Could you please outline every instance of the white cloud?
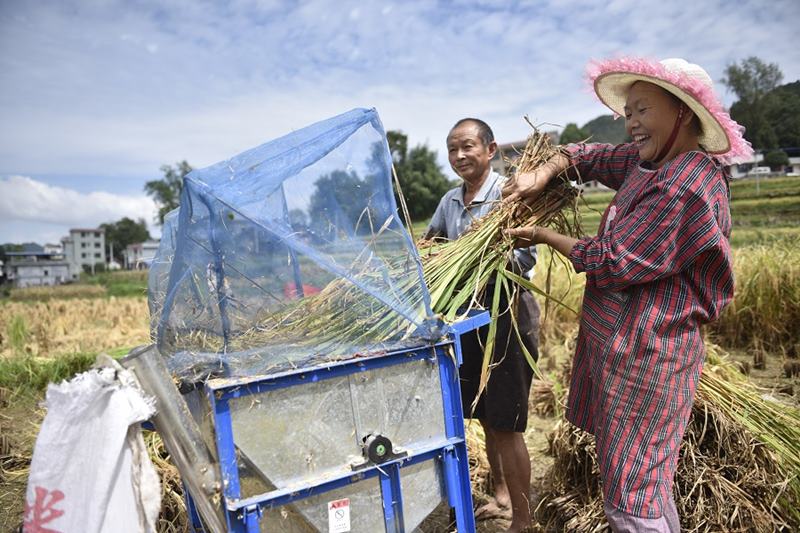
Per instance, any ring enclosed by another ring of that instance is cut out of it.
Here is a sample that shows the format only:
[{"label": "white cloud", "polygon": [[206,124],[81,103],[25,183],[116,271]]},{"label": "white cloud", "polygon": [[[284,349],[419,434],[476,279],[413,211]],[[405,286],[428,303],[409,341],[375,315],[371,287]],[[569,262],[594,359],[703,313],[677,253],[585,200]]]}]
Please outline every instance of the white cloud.
[{"label": "white cloud", "polygon": [[[28,177],[16,175],[0,179],[0,218],[3,222],[3,229],[0,233],[0,242],[19,242],[23,240],[55,240],[54,227],[61,227],[61,234],[65,235],[70,227],[97,227],[100,223],[114,222],[124,217],[128,217],[136,220],[144,218],[153,233],[152,224],[157,211],[154,202],[147,196],[122,195],[101,191],[81,193],[72,189],[49,185]],[[27,233],[9,233],[10,229],[17,232],[24,226],[20,223],[34,223],[40,228],[48,228],[36,236]]]},{"label": "white cloud", "polygon": [[[0,4],[0,56],[0,174],[88,174],[155,179],[160,166],[185,159],[195,166],[208,165],[297,128],[359,106],[377,106],[386,127],[408,132],[411,143],[427,142],[442,155],[444,138],[450,125],[463,115],[481,116],[493,126],[500,141],[516,140],[526,134],[525,113],[538,122],[582,124],[606,111],[589,92],[583,74],[587,60],[625,53],[658,57],[682,56],[705,67],[716,81],[722,77],[726,64],[754,55],[779,64],[787,82],[800,78],[800,59],[796,45],[796,21],[800,19],[800,1],[774,0],[767,11],[759,0],[659,1],[520,0],[512,4],[487,1],[431,2],[420,0],[397,2],[242,0],[226,3],[142,0],[135,5],[119,0],[92,2],[68,0],[61,3],[14,2]],[[717,87],[729,105],[733,97]]]}]

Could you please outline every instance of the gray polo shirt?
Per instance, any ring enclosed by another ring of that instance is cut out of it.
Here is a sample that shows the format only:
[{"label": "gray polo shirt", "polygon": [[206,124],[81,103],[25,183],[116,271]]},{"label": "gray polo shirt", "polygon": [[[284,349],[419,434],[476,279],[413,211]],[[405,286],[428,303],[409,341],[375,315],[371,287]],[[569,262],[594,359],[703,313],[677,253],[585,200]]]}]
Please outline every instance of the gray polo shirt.
[{"label": "gray polo shirt", "polygon": [[[426,238],[441,237],[451,240],[455,240],[468,229],[472,222],[488,213],[502,198],[502,187],[507,178],[492,170],[468,207],[464,205],[464,188],[463,184],[447,192],[440,201],[425,233]],[[527,274],[529,278],[533,276],[533,268],[536,262],[536,248],[534,246],[524,249],[518,249],[514,251],[515,258],[519,265],[519,270]]]}]

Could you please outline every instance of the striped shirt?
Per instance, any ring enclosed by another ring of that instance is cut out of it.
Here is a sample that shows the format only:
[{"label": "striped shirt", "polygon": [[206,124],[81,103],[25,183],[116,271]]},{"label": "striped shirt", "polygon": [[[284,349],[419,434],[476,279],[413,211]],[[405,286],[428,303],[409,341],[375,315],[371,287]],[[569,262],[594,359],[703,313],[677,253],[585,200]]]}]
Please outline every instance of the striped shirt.
[{"label": "striped shirt", "polygon": [[732,258],[728,241],[731,229],[728,177],[718,162],[701,151],[684,152],[655,171],[641,166],[637,148],[631,144],[618,145],[582,144],[567,147],[583,180],[594,179],[618,191],[602,217],[598,236],[580,239],[569,256],[577,272],[586,272],[586,284],[566,416],[573,423],[594,434],[606,503],[627,513],[646,518],[659,518],[669,504],[680,445],[686,427],[705,355],[700,326],[717,318],[733,296]]}]

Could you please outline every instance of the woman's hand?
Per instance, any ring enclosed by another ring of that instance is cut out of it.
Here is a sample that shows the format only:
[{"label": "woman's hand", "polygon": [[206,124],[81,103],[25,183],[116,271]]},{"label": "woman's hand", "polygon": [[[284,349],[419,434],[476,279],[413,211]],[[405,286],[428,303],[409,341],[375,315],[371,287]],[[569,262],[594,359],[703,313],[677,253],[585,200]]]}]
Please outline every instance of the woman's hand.
[{"label": "woman's hand", "polygon": [[514,239],[514,248],[526,248],[537,244],[544,243],[541,239],[541,228],[537,226],[527,226],[529,227],[515,228],[511,228],[504,230],[504,234]]},{"label": "woman's hand", "polygon": [[569,163],[569,159],[563,154],[558,154],[534,171],[526,173],[521,173],[508,180],[502,191],[502,195],[506,200],[511,202],[519,200],[528,201],[533,201],[544,191],[550,180],[568,167]]},{"label": "woman's hand", "polygon": [[541,168],[529,173],[521,173],[508,180],[502,190],[503,197],[508,201],[513,202],[518,200],[529,201],[535,200],[544,190],[549,181],[548,171],[544,168]]},{"label": "woman's hand", "polygon": [[528,227],[504,229],[504,233],[515,240],[515,248],[523,248],[538,244],[546,244],[550,246],[566,257],[568,257],[572,249],[579,240],[556,232],[548,228],[536,226],[528,226]]}]

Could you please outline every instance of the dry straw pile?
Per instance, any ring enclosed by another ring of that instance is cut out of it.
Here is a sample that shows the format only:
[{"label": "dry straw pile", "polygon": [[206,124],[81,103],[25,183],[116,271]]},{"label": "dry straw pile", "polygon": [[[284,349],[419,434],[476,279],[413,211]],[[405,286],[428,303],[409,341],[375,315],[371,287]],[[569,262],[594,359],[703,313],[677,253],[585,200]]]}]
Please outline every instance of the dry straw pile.
[{"label": "dry straw pile", "polygon": [[9,302],[0,306],[0,356],[27,355],[43,357],[56,357],[63,354],[79,352],[95,353],[106,350],[146,343],[149,338],[147,301],[142,298],[110,298],[93,298],[57,299],[35,302]]},{"label": "dry straw pile", "polygon": [[[674,490],[682,527],[685,531],[796,531],[800,523],[800,411],[763,395],[719,355],[719,347],[709,346],[709,359],[701,379],[689,424],[683,440]],[[549,453],[556,459],[546,482],[547,489],[537,504],[536,519],[545,530],[585,532],[608,530],[604,515],[601,489],[593,436],[562,420],[549,438]]]}]

